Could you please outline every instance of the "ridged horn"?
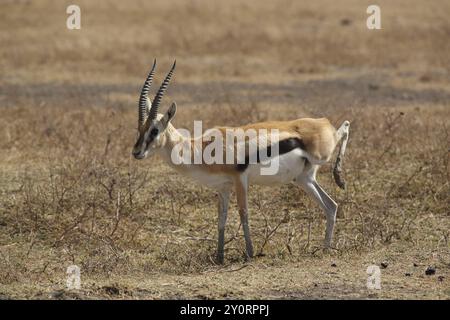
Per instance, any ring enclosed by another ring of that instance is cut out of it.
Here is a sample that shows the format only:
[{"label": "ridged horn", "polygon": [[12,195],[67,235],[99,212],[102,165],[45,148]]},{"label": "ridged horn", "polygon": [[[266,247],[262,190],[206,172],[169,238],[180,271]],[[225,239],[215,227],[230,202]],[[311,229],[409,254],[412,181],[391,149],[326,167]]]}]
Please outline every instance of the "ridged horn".
[{"label": "ridged horn", "polygon": [[152,106],[150,110],[149,117],[149,119],[155,119],[157,115],[159,106],[163,96],[165,92],[166,91],[176,66],[176,60],[175,60],[172,67],[161,85],[152,102]]},{"label": "ridged horn", "polygon": [[147,117],[148,107],[148,102],[147,98],[149,90],[151,86],[155,71],[156,65],[156,59],[155,59],[151,70],[148,75],[142,88],[139,100],[138,109],[138,121],[139,129],[145,122]]}]

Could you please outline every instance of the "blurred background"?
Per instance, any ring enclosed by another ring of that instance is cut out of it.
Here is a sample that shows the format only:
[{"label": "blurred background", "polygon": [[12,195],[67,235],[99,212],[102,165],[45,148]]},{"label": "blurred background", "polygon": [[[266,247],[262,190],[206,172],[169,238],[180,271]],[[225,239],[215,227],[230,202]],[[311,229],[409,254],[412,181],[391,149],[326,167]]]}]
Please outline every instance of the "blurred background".
[{"label": "blurred background", "polygon": [[[163,73],[175,57],[179,62],[176,74],[176,83],[170,91],[177,99],[195,100],[197,104],[214,101],[214,95],[229,94],[231,99],[240,99],[240,92],[251,85],[278,85],[278,90],[272,86],[251,89],[249,94],[256,99],[282,99],[299,105],[316,95],[305,91],[302,81],[319,79],[326,74],[327,79],[319,84],[318,91],[324,95],[331,91],[330,101],[335,100],[338,89],[344,94],[360,93],[354,99],[371,99],[372,95],[389,98],[385,105],[391,103],[389,92],[366,92],[368,80],[385,83],[387,77],[397,77],[410,86],[422,84],[440,89],[447,84],[450,61],[449,20],[450,4],[446,1],[380,1],[382,30],[368,30],[366,25],[368,1],[311,1],[307,3],[295,1],[229,1],[225,4],[219,1],[132,1],[125,3],[113,0],[94,3],[90,1],[76,1],[81,10],[81,30],[66,29],[66,8],[72,1],[33,1],[29,0],[5,1],[1,1],[1,106],[17,106],[24,98],[35,104],[62,105],[57,99],[71,100],[63,102],[72,105],[77,102],[69,98],[81,93],[84,99],[78,99],[78,104],[128,108],[134,102],[146,73],[155,57],[159,60],[159,72]],[[291,90],[281,85],[298,84]],[[244,85],[229,88],[234,82]]]}]

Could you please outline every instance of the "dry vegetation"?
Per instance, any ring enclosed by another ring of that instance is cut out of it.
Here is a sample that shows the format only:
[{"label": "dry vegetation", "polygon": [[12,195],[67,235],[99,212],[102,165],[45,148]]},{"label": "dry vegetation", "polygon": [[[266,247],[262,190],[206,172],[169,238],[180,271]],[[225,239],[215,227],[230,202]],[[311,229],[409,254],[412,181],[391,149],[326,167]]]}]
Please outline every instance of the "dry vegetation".
[{"label": "dry vegetation", "polygon": [[[65,27],[67,1],[4,1],[0,2],[0,298],[437,298],[450,299],[449,121],[450,117],[450,2],[446,1],[380,1],[383,31],[368,31],[365,27],[367,1],[298,1],[107,1],[77,1],[82,11],[82,30],[69,32]],[[138,91],[154,56],[159,57],[161,73],[175,56],[179,63],[174,81],[164,101],[176,100],[180,106],[174,125],[191,129],[194,118],[203,120],[205,126],[238,124],[267,119],[289,119],[305,116],[327,116],[337,125],[345,118],[353,123],[345,165],[348,188],[344,193],[333,184],[329,165],[321,170],[319,180],[340,205],[334,243],[337,249],[328,254],[318,250],[324,235],[325,224],[322,211],[294,186],[251,188],[250,225],[258,255],[251,263],[243,263],[244,245],[233,200],[227,229],[226,264],[218,267],[213,261],[216,235],[216,195],[175,174],[157,158],[138,162],[129,157],[136,133]],[[387,263],[382,272],[382,291],[368,291],[365,286],[367,265]],[[82,268],[82,290],[65,291],[66,268],[73,263]],[[428,277],[424,272],[428,266],[436,267],[436,274]]]}]

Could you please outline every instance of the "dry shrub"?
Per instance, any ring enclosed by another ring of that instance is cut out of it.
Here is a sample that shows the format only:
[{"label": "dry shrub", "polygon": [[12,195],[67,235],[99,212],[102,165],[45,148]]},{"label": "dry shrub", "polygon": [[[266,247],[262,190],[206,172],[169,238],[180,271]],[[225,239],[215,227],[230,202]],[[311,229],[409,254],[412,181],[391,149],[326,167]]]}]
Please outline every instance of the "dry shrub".
[{"label": "dry shrub", "polygon": [[[80,264],[85,274],[125,273],[140,270],[174,273],[202,271],[212,267],[216,241],[216,199],[214,193],[189,182],[163,165],[159,159],[137,162],[128,156],[134,135],[122,125],[122,119],[134,118],[127,112],[81,109],[72,116],[78,119],[76,126],[65,113],[50,120],[46,115],[52,111],[43,108],[40,121],[33,117],[23,117],[16,126],[26,125],[33,142],[18,139],[12,134],[11,141],[25,144],[16,155],[25,162],[13,176],[11,171],[2,173],[10,183],[2,187],[0,212],[3,244],[14,243],[22,249],[2,251],[2,282],[16,281],[25,276],[60,272],[71,263]],[[433,112],[413,109],[401,111],[368,109],[354,111],[350,144],[345,166],[349,186],[345,192],[339,191],[331,179],[330,166],[325,166],[319,175],[319,180],[340,205],[335,241],[338,252],[360,251],[396,242],[416,244],[426,242],[441,247],[448,245],[448,162],[446,148],[448,133],[440,118],[448,113],[447,108],[436,108]],[[322,211],[296,187],[284,186],[280,188],[252,187],[250,194],[250,221],[257,252],[268,263],[277,264],[284,260],[296,260],[315,252],[322,242],[325,227]],[[230,262],[241,260],[244,246],[233,198],[227,230],[227,257]],[[214,106],[201,114],[206,122],[213,122],[217,115]],[[248,120],[237,116],[229,122],[238,125]],[[20,131],[13,125],[9,131],[20,136]],[[98,121],[109,116],[106,122]]]}]

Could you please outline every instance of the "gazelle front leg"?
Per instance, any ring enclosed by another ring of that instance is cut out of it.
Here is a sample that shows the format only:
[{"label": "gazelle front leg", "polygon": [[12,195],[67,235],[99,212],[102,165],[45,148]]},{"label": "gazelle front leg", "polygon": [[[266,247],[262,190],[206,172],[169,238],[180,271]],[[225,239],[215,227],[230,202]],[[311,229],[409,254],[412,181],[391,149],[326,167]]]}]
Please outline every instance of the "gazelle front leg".
[{"label": "gazelle front leg", "polygon": [[227,190],[222,190],[218,192],[218,238],[217,261],[218,263],[222,264],[224,260],[224,255],[225,233],[225,224],[226,226],[228,208],[230,189],[225,189]]},{"label": "gazelle front leg", "polygon": [[248,178],[246,174],[241,174],[236,178],[235,183],[237,202],[239,210],[240,218],[243,229],[246,246],[246,253],[247,259],[253,257],[253,247],[250,235],[250,232],[248,222],[248,201],[247,197],[248,193]]}]

